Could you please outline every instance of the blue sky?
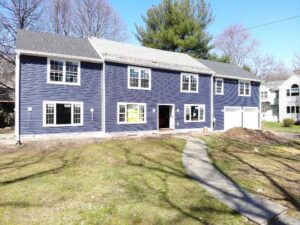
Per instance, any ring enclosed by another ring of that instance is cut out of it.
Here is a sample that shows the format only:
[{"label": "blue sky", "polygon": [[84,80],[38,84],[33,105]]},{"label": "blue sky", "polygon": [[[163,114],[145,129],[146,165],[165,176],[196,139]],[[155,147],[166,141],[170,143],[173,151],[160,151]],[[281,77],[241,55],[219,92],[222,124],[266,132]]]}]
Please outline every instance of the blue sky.
[{"label": "blue sky", "polygon": [[[256,25],[294,16],[300,15],[300,0],[216,0],[210,0],[211,5],[215,16],[215,21],[209,28],[209,32],[214,35],[221,33],[225,28],[233,24],[242,24],[247,27],[251,27]],[[261,52],[271,54],[278,60],[285,62],[288,66],[292,65],[294,54],[296,52],[300,53],[300,18],[251,30],[252,35],[259,41]],[[135,32],[135,24],[141,25],[142,23],[141,15],[145,15],[148,8],[161,2],[161,0],[110,0],[111,4],[118,10],[127,25],[130,35],[128,42],[135,44],[138,44],[138,42],[132,33]]]}]

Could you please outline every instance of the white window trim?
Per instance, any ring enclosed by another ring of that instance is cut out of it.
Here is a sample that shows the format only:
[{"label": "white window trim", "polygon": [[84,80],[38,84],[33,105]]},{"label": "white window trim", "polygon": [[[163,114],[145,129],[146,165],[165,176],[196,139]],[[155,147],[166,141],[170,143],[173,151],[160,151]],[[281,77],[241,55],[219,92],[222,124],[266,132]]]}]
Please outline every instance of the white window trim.
[{"label": "white window trim", "polygon": [[[194,123],[205,122],[206,120],[205,113],[206,115],[206,109],[204,104],[184,104],[184,122],[187,123]],[[199,120],[196,121],[186,120],[186,107],[190,107],[191,108],[193,106],[200,106],[198,107],[203,108],[204,112],[203,116],[203,120],[200,120],[200,113],[199,116]]]},{"label": "white window trim", "polygon": [[[251,81],[241,80],[239,80],[238,87],[238,96],[249,97],[251,97],[251,89],[252,89],[251,85]],[[246,88],[244,88],[244,94],[240,94],[240,84],[241,82],[248,83],[249,83],[249,95],[246,95],[246,90],[245,92]]]},{"label": "white window trim", "polygon": [[[199,78],[198,74],[182,73],[181,72],[180,83],[180,92],[187,93],[199,93]],[[197,82],[196,89],[195,91],[191,91],[191,79],[189,79],[189,90],[183,90],[183,76],[190,76],[188,77],[194,76],[196,78]]]},{"label": "white window trim", "polygon": [[[152,72],[150,68],[144,68],[140,67],[128,66],[127,75],[127,77],[128,89],[145,90],[151,90],[152,84],[151,86],[152,82]],[[140,71],[139,72],[138,83],[139,81],[138,87],[131,87],[130,84],[130,70],[133,69]],[[147,70],[149,74],[149,87],[147,88],[141,87],[141,70]]]},{"label": "white window trim", "polygon": [[[224,79],[222,78],[216,78],[215,81],[215,94],[218,95],[224,95]],[[222,83],[222,89],[221,93],[218,93],[217,90],[217,81],[221,81]]]},{"label": "white window trim", "polygon": [[[84,122],[83,120],[84,118],[84,106],[83,102],[67,101],[43,101],[43,127],[68,127],[83,126]],[[56,110],[56,104],[71,104],[71,124],[56,124],[56,115],[57,115]],[[54,122],[55,124],[46,124],[46,105],[48,104],[54,104]],[[74,115],[73,106],[76,105],[80,105],[81,109],[81,123],[75,124],[73,122],[73,113]]]},{"label": "white window trim", "polygon": [[[118,102],[117,105],[117,124],[146,124],[147,122],[147,104],[145,103],[126,102]],[[144,121],[142,122],[130,122],[124,121],[126,122],[120,122],[119,119],[119,106],[122,105],[126,105],[125,112],[125,120],[127,120],[126,113],[127,115],[127,105],[130,104],[134,104],[138,105],[138,109],[140,105],[144,106]]]},{"label": "white window trim", "polygon": [[[68,60],[69,59],[55,58],[47,58],[47,84],[58,84],[63,85],[80,86],[81,84],[81,63],[80,61],[76,61],[72,59]],[[51,81],[50,78],[50,62],[51,60],[58,61],[62,61],[63,63],[63,80],[62,82],[56,81]],[[77,83],[73,83],[67,82],[65,81],[66,73],[66,62],[69,62],[78,63],[78,78]]]}]

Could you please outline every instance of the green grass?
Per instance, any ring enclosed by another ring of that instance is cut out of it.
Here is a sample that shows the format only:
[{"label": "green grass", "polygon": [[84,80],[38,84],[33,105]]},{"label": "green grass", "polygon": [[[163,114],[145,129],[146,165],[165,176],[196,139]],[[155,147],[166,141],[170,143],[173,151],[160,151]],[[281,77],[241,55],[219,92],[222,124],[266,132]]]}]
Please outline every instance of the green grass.
[{"label": "green grass", "polygon": [[262,127],[263,125],[263,129],[277,132],[292,133],[296,134],[300,134],[300,125],[295,125],[291,127],[283,127],[282,123],[274,122],[263,122]]},{"label": "green grass", "polygon": [[265,197],[280,204],[287,206],[289,209],[289,214],[300,219],[300,142],[292,141],[285,144],[280,143],[278,139],[273,140],[267,139],[264,141],[259,141],[254,138],[248,137],[244,140],[231,138],[225,135],[202,137],[208,144],[209,150],[209,154],[213,161],[216,167],[220,169],[224,174],[244,188],[251,192]]},{"label": "green grass", "polygon": [[0,152],[0,224],[114,224],[118,225],[145,224],[230,224],[248,224],[245,219],[218,201],[209,194],[196,182],[188,177],[182,164],[182,151],[185,143],[182,139],[166,138],[160,139],[125,140],[92,143],[87,145],[81,143],[73,144],[68,144],[64,142],[54,143],[50,142],[44,143],[25,145],[19,148]]}]

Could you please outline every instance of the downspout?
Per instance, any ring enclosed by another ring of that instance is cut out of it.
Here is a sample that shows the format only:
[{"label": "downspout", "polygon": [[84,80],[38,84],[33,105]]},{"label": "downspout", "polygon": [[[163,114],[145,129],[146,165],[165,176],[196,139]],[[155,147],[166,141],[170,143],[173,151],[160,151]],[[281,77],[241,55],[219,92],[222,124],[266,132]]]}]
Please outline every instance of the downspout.
[{"label": "downspout", "polygon": [[20,135],[20,54],[18,51],[16,54],[16,58],[15,75],[15,140],[17,145],[19,145],[21,144]]},{"label": "downspout", "polygon": [[214,116],[214,79],[215,73],[213,73],[211,77],[211,130],[213,131],[215,127]]}]

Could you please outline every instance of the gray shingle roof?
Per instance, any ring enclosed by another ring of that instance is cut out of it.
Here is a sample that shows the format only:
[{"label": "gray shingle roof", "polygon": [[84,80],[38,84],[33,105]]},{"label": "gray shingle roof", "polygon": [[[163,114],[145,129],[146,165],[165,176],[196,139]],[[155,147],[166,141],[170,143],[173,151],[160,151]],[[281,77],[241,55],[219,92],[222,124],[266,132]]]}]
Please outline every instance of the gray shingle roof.
[{"label": "gray shingle roof", "polygon": [[213,71],[197,61],[197,60],[186,54],[167,51],[156,49],[140,46],[124,43],[102,39],[94,38],[90,38],[91,42],[97,51],[103,56],[104,60],[114,62],[119,62],[121,63],[148,67],[153,68],[158,68],[167,69],[185,72],[198,73],[203,73],[212,74]]},{"label": "gray shingle roof", "polygon": [[263,85],[270,89],[274,91],[279,90],[279,86],[287,80],[285,79],[286,80],[281,80],[265,81],[263,84]]},{"label": "gray shingle roof", "polygon": [[20,30],[17,33],[16,50],[30,51],[54,54],[65,55],[74,57],[78,57],[94,59],[101,59],[87,38],[82,38],[68,37],[61,35],[30,31]]},{"label": "gray shingle roof", "polygon": [[216,76],[222,76],[226,77],[226,76],[235,78],[242,79],[256,80],[261,81],[258,77],[234,64],[227,63],[223,63],[209,60],[198,59],[198,61],[208,67],[216,73]]}]

